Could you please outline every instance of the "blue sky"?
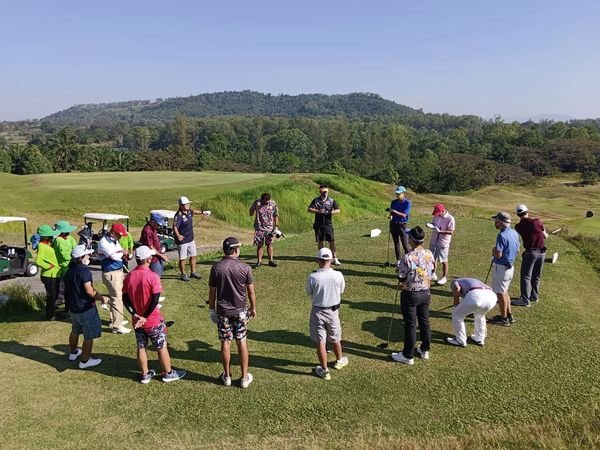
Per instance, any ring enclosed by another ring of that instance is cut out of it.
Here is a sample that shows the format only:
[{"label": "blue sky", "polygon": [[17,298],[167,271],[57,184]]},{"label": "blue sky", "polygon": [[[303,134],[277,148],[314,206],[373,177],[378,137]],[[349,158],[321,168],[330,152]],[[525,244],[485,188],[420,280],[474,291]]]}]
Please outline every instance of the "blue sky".
[{"label": "blue sky", "polygon": [[16,1],[0,0],[0,120],[38,118],[76,104],[185,96],[208,92],[248,89],[276,94],[373,92],[394,101],[431,112],[511,117],[528,117],[551,112],[577,118],[600,117],[600,1],[463,1],[459,0],[333,1],[126,1]]}]

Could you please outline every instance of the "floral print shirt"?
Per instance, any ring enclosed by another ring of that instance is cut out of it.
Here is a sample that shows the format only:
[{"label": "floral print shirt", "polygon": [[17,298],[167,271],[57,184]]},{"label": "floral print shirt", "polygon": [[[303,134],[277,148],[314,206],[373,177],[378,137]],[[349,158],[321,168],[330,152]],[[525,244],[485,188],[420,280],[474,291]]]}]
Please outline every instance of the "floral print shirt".
[{"label": "floral print shirt", "polygon": [[404,290],[413,291],[417,291],[428,290],[430,286],[431,278],[434,268],[434,258],[432,252],[420,246],[405,255],[398,262],[398,278],[405,279],[404,286]]}]

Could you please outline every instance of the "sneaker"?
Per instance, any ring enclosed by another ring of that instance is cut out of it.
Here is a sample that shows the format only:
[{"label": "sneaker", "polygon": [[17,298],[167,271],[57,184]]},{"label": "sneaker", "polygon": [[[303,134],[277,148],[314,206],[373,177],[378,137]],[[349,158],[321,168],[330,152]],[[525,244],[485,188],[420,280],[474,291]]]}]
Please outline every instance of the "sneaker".
[{"label": "sneaker", "polygon": [[245,389],[249,387],[249,386],[253,381],[253,377],[251,373],[248,373],[246,378],[244,380],[243,377],[240,381],[241,388]]},{"label": "sneaker", "polygon": [[341,263],[337,257],[335,259],[334,257],[333,264],[339,266],[341,265]]},{"label": "sneaker", "polygon": [[431,277],[431,281],[437,281],[438,279],[437,274],[435,273],[433,273]]},{"label": "sneaker", "polygon": [[100,358],[94,358],[90,357],[86,362],[80,361],[79,365],[79,369],[85,369],[99,365],[102,361]]},{"label": "sneaker", "polygon": [[437,281],[437,285],[443,285],[447,282],[447,278],[446,277],[442,277],[441,279]]},{"label": "sneaker", "polygon": [[256,262],[254,268],[256,269],[260,268],[262,264],[261,262]]},{"label": "sneaker", "polygon": [[559,254],[556,251],[554,254],[553,252],[552,261],[551,259],[552,264],[555,264],[557,262]]},{"label": "sneaker", "polygon": [[159,302],[164,302],[166,298],[164,296],[160,296],[159,298]]},{"label": "sneaker", "polygon": [[478,346],[483,347],[485,345],[483,340],[481,341],[476,340],[474,337],[474,335],[469,336],[469,337],[474,344]]},{"label": "sneaker", "polygon": [[395,352],[391,354],[391,358],[395,361],[401,363],[409,365],[413,365],[414,363],[414,358],[406,358],[402,353],[402,352]]},{"label": "sneaker", "polygon": [[508,317],[507,317],[510,324],[514,323],[516,320],[512,314],[509,314]]},{"label": "sneaker", "polygon": [[452,338],[448,337],[446,340],[448,344],[459,347],[466,347],[466,344],[463,344],[459,342],[456,338]]},{"label": "sneaker", "polygon": [[314,369],[316,374],[316,375],[324,379],[325,380],[329,380],[331,379],[330,372],[329,370],[325,368],[325,369],[319,365]]},{"label": "sneaker", "polygon": [[77,348],[75,352],[76,353],[70,352],[68,355],[68,360],[70,361],[74,361],[82,354],[82,350],[78,348]]},{"label": "sneaker", "polygon": [[122,322],[122,326],[124,326],[128,324],[130,322],[127,320],[123,320]]},{"label": "sneaker", "polygon": [[148,384],[151,380],[156,374],[156,373],[154,370],[150,369],[146,374],[142,374],[141,378],[140,380],[141,384]]},{"label": "sneaker", "polygon": [[530,302],[522,299],[518,299],[516,300],[512,300],[510,305],[515,306],[530,307]]},{"label": "sneaker", "polygon": [[196,272],[193,272],[190,274],[191,278],[200,279],[202,278],[202,276]]},{"label": "sneaker", "polygon": [[124,327],[121,327],[117,328],[113,328],[112,331],[113,334],[127,334],[131,332],[131,329]]},{"label": "sneaker", "polygon": [[225,372],[222,372],[220,376],[221,379],[225,387],[226,386],[231,386],[232,381],[230,376],[226,376]]},{"label": "sneaker", "polygon": [[271,267],[278,267],[278,265],[274,260],[270,260],[272,261],[269,261],[268,265]]},{"label": "sneaker", "polygon": [[530,303],[538,303],[539,301],[539,299],[533,299],[533,297],[530,301]]},{"label": "sneaker", "polygon": [[416,351],[419,355],[421,359],[425,360],[429,360],[430,356],[429,355],[429,351],[422,351],[419,346],[418,348],[417,346]]},{"label": "sneaker", "polygon": [[184,370],[176,370],[172,369],[170,373],[167,373],[163,375],[162,380],[164,382],[170,382],[179,380],[185,377],[185,376],[187,372]]},{"label": "sneaker", "polygon": [[338,370],[342,369],[343,368],[348,365],[348,361],[349,362],[347,357],[342,357],[342,358],[338,360],[335,362],[333,367]]},{"label": "sneaker", "polygon": [[190,281],[189,277],[185,274],[184,274],[180,276],[180,280],[185,282]]},{"label": "sneaker", "polygon": [[493,318],[489,323],[496,325],[505,326],[507,327],[510,326],[510,323],[508,318],[504,318],[500,316],[497,316]]}]

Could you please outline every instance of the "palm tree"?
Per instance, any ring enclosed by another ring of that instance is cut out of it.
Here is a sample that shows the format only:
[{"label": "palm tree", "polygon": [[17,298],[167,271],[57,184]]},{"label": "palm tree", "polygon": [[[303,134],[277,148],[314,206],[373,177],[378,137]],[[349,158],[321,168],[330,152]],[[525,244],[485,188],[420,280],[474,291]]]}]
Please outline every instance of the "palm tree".
[{"label": "palm tree", "polygon": [[53,162],[56,168],[57,169],[62,172],[69,172],[72,170],[74,163],[75,155],[78,145],[77,140],[71,129],[67,128],[63,128],[47,140],[48,146],[52,152],[53,156]]}]

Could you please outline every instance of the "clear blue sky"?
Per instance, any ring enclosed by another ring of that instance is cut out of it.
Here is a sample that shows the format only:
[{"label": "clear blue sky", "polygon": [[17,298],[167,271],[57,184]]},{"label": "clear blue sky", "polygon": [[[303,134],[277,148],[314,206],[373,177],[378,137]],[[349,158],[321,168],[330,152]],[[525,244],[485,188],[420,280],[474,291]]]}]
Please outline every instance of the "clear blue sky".
[{"label": "clear blue sky", "polygon": [[556,113],[573,117],[600,117],[600,1],[477,0],[315,1],[164,1],[0,0],[0,120],[38,118],[76,104],[173,97],[220,91],[247,89],[277,94],[374,92],[394,101],[431,112],[528,117],[543,113]]}]

